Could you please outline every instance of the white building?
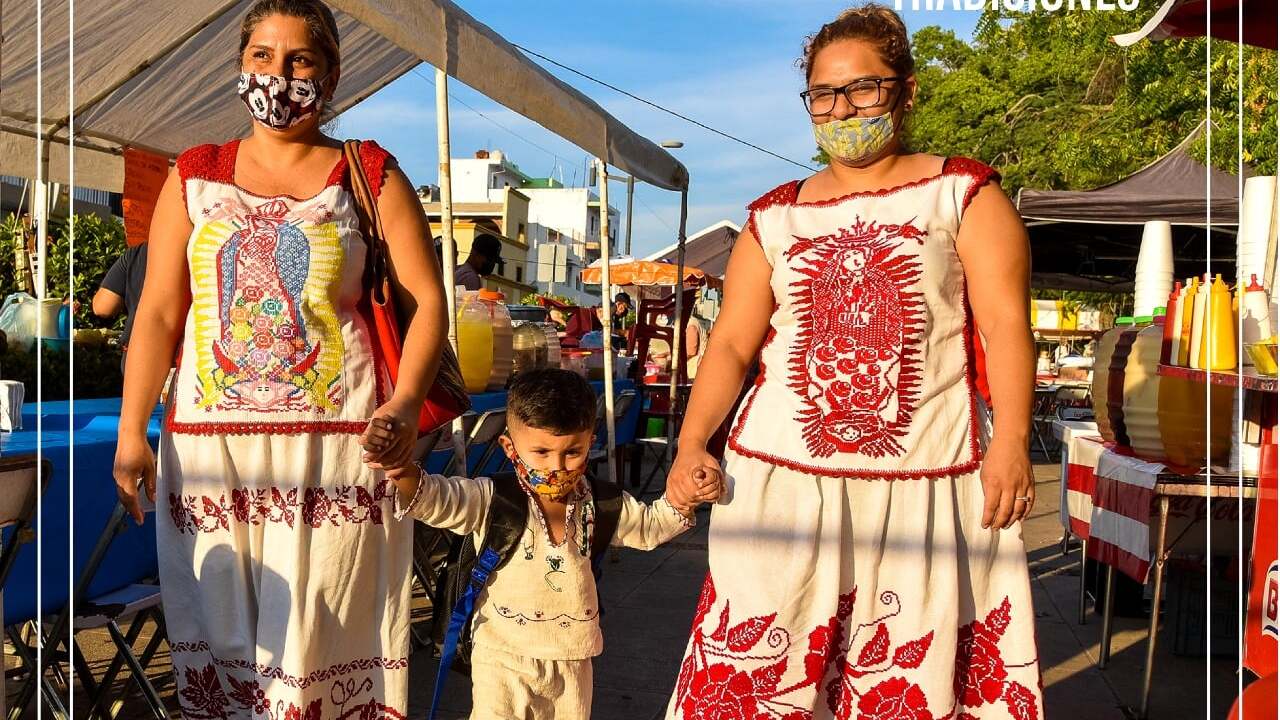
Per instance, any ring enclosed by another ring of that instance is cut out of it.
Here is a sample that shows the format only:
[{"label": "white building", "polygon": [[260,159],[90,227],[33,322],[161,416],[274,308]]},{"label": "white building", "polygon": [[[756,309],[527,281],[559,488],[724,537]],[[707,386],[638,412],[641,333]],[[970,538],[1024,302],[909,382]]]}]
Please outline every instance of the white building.
[{"label": "white building", "polygon": [[[585,305],[600,303],[600,288],[581,284],[580,271],[600,256],[599,197],[587,187],[567,187],[552,178],[533,178],[524,173],[500,151],[477,151],[474,158],[451,159],[453,197],[455,202],[501,202],[506,188],[513,188],[529,198],[527,237],[529,248],[525,276],[542,292],[564,296]],[[610,243],[616,248],[620,214],[616,208],[609,206]]]}]

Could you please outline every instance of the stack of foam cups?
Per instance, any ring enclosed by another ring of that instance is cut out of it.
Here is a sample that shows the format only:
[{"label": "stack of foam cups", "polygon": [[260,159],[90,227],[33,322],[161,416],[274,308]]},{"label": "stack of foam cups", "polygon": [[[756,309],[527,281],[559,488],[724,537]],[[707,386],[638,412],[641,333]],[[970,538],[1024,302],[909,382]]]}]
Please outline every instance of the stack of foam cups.
[{"label": "stack of foam cups", "polygon": [[1134,311],[1135,315],[1153,315],[1155,309],[1166,305],[1173,286],[1173,261],[1171,224],[1166,221],[1149,221],[1145,223],[1136,269]]},{"label": "stack of foam cups", "polygon": [[1277,182],[1276,176],[1257,176],[1245,179],[1237,239],[1237,279],[1247,285],[1251,275],[1256,275],[1260,282],[1266,282],[1267,246],[1275,209]]}]

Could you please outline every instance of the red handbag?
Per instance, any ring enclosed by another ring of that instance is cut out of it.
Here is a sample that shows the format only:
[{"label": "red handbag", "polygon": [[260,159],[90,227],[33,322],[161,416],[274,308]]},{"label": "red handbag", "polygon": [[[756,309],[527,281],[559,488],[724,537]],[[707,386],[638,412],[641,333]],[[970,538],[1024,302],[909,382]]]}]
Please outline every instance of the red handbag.
[{"label": "red handbag", "polygon": [[[398,380],[403,338],[401,328],[407,327],[414,311],[405,309],[413,303],[397,302],[395,298],[397,287],[390,273],[389,256],[379,212],[360,159],[360,141],[347,140],[344,147],[351,187],[367,246],[364,308],[372,330],[375,356],[385,368],[393,387]],[[458,360],[451,346],[445,343],[436,376],[420,410],[419,435],[426,435],[446,425],[471,409]]]}]

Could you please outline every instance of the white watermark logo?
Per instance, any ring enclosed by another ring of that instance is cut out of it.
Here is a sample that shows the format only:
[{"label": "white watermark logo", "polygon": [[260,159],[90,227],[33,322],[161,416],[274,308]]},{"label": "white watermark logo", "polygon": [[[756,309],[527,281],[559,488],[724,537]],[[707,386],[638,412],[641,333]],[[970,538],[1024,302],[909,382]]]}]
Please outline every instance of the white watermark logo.
[{"label": "white watermark logo", "polygon": [[997,11],[1002,10],[1010,12],[1032,12],[1039,10],[1051,12],[1083,10],[1090,11],[1115,11],[1132,12],[1138,8],[1139,0],[908,0],[894,0],[896,10],[901,12],[906,9],[914,11],[968,11],[977,12],[989,9]]}]

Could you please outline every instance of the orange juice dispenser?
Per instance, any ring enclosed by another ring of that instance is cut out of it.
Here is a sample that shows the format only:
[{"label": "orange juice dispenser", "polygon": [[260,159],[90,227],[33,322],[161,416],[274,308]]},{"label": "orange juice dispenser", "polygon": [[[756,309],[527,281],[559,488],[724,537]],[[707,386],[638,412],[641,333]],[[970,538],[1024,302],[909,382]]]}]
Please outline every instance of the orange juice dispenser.
[{"label": "orange juice dispenser", "polygon": [[458,357],[466,390],[470,393],[481,393],[486,390],[492,372],[493,360],[493,327],[488,311],[478,297],[478,292],[464,292],[457,313],[457,325]]}]

